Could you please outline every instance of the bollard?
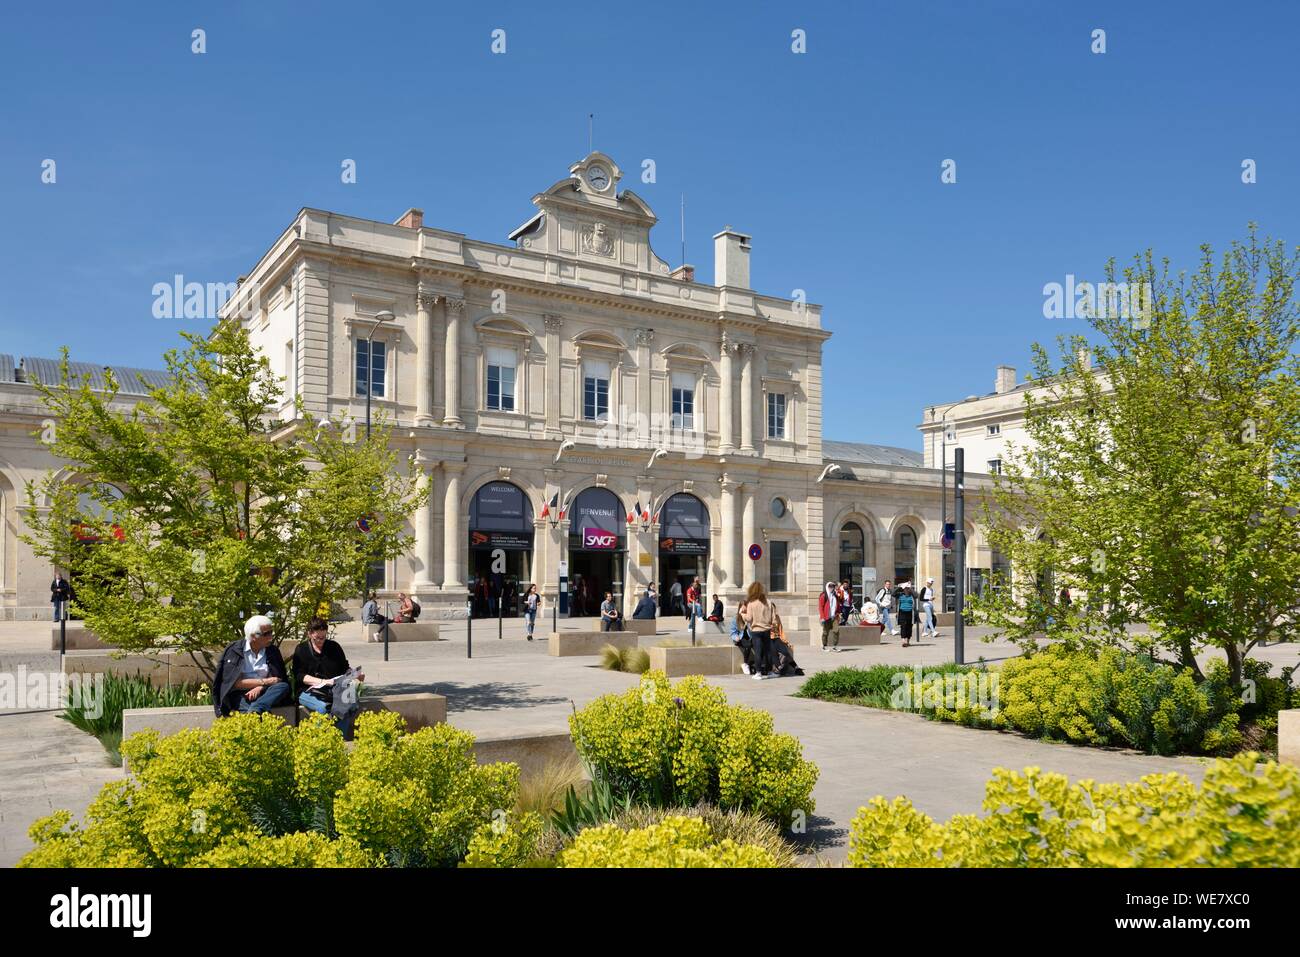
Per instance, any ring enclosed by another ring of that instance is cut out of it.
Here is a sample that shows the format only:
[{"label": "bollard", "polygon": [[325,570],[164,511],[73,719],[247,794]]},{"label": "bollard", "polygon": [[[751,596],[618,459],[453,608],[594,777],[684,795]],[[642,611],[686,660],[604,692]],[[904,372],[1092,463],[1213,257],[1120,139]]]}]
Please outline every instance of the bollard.
[{"label": "bollard", "polygon": [[466,602],[467,616],[467,659],[472,658],[472,597]]}]

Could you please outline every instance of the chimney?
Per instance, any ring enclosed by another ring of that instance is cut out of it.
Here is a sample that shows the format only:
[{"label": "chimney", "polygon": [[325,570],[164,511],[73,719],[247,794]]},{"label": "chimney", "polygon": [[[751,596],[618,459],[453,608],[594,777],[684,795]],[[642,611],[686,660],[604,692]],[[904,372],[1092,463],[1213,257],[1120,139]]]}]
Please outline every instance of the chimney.
[{"label": "chimney", "polygon": [[684,282],[695,282],[695,266],[688,264],[683,264],[671,272],[670,278]]},{"label": "chimney", "polygon": [[995,392],[999,394],[1011,391],[1016,387],[1016,368],[1005,365],[1001,365],[996,368]]},{"label": "chimney", "polygon": [[715,235],[715,286],[732,286],[750,289],[750,245],[751,237],[734,231],[729,224],[723,231]]},{"label": "chimney", "polygon": [[422,228],[423,222],[423,210],[415,208],[410,208],[394,223],[398,226],[418,230]]}]

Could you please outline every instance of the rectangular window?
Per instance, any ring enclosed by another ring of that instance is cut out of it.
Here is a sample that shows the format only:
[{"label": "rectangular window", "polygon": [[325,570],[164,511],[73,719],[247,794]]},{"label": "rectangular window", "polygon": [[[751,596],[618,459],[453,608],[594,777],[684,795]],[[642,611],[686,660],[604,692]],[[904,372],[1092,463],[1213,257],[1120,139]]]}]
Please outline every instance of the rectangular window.
[{"label": "rectangular window", "polygon": [[370,341],[359,338],[356,343],[356,396],[365,396],[368,384],[370,389],[370,396],[382,398],[385,394],[385,344],[381,341]]},{"label": "rectangular window", "polygon": [[988,473],[994,475],[1000,475],[1002,472],[1002,461],[999,457],[994,459],[988,460]]},{"label": "rectangular window", "polygon": [[789,590],[787,581],[788,543],[783,541],[770,541],[769,546],[769,584],[771,592],[785,592]]},{"label": "rectangular window", "polygon": [[296,368],[294,343],[292,340],[285,343],[285,367],[286,399],[291,401],[295,398],[297,390]]},{"label": "rectangular window", "polygon": [[609,392],[610,364],[606,362],[588,361],[583,364],[584,377],[583,398],[583,418],[588,421],[608,422],[609,408]]},{"label": "rectangular window", "polygon": [[1000,435],[1000,424],[991,424],[987,426],[987,435],[991,437]]},{"label": "rectangular window", "polygon": [[696,377],[689,373],[672,373],[671,400],[672,429],[679,431],[694,431],[694,401]]},{"label": "rectangular window", "polygon": [[512,350],[490,347],[487,351],[487,391],[486,402],[488,410],[505,411],[515,411],[515,386],[517,353]]},{"label": "rectangular window", "polygon": [[787,438],[786,427],[786,395],[781,393],[768,393],[767,412],[768,423],[767,436],[773,439],[783,439]]}]

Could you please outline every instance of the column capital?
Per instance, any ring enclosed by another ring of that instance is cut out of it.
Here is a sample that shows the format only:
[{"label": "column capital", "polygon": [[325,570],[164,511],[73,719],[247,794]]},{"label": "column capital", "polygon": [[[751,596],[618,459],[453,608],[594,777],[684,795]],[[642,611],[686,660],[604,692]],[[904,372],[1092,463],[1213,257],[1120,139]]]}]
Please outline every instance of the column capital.
[{"label": "column capital", "polygon": [[467,468],[467,463],[463,461],[449,460],[443,460],[440,464],[442,469],[449,474],[459,474],[464,472]]},{"label": "column capital", "polygon": [[451,313],[458,317],[464,313],[466,305],[466,300],[462,298],[453,297],[442,295],[441,298]]},{"label": "column capital", "polygon": [[653,329],[645,328],[639,328],[635,330],[635,339],[638,345],[649,346],[655,338],[655,334]]},{"label": "column capital", "polygon": [[564,320],[562,316],[555,314],[545,314],[543,317],[545,329],[549,332],[558,332],[563,328]]}]

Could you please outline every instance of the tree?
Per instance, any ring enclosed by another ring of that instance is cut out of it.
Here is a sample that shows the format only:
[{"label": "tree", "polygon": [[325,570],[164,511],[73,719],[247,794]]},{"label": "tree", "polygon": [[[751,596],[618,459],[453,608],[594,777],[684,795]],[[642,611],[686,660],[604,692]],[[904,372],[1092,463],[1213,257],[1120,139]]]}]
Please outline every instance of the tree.
[{"label": "tree", "polygon": [[[1241,683],[1243,661],[1259,642],[1288,632],[1300,602],[1300,484],[1296,483],[1300,437],[1300,328],[1294,295],[1298,260],[1279,243],[1259,239],[1253,225],[1245,242],[1235,242],[1220,259],[1205,245],[1195,274],[1172,277],[1167,259],[1158,266],[1149,250],[1124,271],[1125,289],[1149,293],[1137,315],[1097,303],[1088,321],[1096,341],[1062,336],[1055,368],[1042,345],[1034,345],[1034,377],[1043,393],[1026,395],[1026,429],[1034,451],[1012,450],[985,511],[992,546],[1009,558],[1018,587],[994,589],[972,602],[972,617],[1023,643],[1040,634],[1130,647],[1184,665],[1201,678],[1195,655],[1208,647],[1223,651],[1235,684]],[[1063,586],[1082,593],[1066,608],[1053,591]],[[1150,634],[1132,634],[1127,627],[1146,621]],[[1117,282],[1114,260],[1107,267],[1108,284]]]},{"label": "tree", "polygon": [[84,483],[62,480],[54,471],[27,487],[27,540],[36,552],[68,570],[88,626],[109,643],[130,651],[170,648],[188,652],[211,675],[214,653],[240,634],[243,619],[259,610],[272,616],[277,641],[302,635],[307,620],[326,604],[358,596],[371,562],[403,553],[411,544],[404,525],[428,493],[409,467],[402,470],[388,444],[390,430],[382,421],[369,440],[355,436],[355,428],[302,414],[292,423],[280,418],[284,394],[265,357],[254,352],[244,327],[222,322],[207,338],[183,333],[186,345],[165,355],[170,381],[127,412],[115,405],[116,381],[103,394],[70,377],[65,349],[58,384],[38,387],[56,425],[50,450]]}]

